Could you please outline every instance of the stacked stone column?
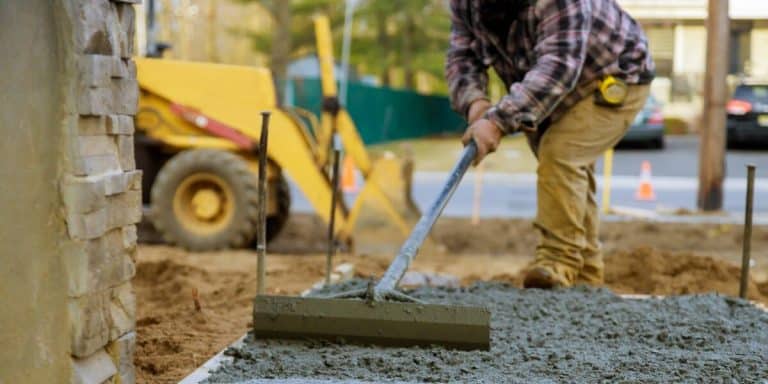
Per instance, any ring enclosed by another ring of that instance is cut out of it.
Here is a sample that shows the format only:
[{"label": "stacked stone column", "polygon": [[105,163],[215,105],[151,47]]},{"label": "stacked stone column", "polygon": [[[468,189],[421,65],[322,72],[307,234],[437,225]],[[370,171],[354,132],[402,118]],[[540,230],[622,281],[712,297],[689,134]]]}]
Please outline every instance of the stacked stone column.
[{"label": "stacked stone column", "polygon": [[68,287],[68,310],[73,366],[72,383],[134,383],[133,354],[135,339],[135,300],[130,281],[135,273],[136,225],[141,220],[141,171],[136,170],[133,150],[134,116],[137,108],[138,92],[135,64],[133,60],[135,15],[134,4],[141,0],[73,0],[68,7],[69,19],[72,23],[75,62],[71,63],[77,76],[74,113],[67,117],[66,162],[60,185],[69,240],[63,244]]}]

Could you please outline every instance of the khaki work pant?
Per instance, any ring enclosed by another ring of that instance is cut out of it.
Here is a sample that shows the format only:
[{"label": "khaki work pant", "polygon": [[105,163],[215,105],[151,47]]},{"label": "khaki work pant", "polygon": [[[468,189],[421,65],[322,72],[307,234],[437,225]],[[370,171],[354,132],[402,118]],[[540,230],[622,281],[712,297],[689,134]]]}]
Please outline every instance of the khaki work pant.
[{"label": "khaki work pant", "polygon": [[588,97],[577,104],[541,134],[535,133],[528,135],[529,143],[539,162],[537,170],[537,214],[534,225],[541,233],[536,252],[536,262],[553,262],[569,266],[579,273],[584,268],[603,270],[601,247],[598,236],[599,216],[596,198],[595,162],[607,150],[615,146],[624,135],[647,100],[650,86],[638,85],[629,87],[628,97],[623,106],[614,108],[595,105],[593,97]]}]

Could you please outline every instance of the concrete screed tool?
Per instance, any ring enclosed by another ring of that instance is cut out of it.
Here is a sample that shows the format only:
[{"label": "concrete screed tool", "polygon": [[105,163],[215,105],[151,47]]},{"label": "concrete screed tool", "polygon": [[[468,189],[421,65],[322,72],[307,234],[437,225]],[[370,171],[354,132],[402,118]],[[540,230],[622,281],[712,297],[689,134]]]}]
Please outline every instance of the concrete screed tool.
[{"label": "concrete screed tool", "polygon": [[472,141],[464,150],[437,198],[417,223],[384,275],[375,285],[371,283],[367,289],[347,292],[326,298],[274,296],[259,295],[254,299],[253,322],[253,333],[256,338],[279,338],[324,339],[335,341],[391,346],[438,345],[464,350],[490,348],[490,313],[486,308],[477,307],[429,304],[407,296],[396,288],[440,214],[453,194],[476,155],[477,147]]}]

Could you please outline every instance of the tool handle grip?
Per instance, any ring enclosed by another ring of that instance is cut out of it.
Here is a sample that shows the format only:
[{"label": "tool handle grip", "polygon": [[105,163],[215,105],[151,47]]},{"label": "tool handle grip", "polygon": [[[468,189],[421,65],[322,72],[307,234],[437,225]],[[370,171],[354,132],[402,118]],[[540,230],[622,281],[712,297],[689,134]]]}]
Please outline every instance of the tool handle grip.
[{"label": "tool handle grip", "polygon": [[463,151],[459,159],[450,173],[448,178],[439,194],[419,220],[397,255],[383,276],[374,288],[374,298],[379,298],[386,292],[394,289],[407,270],[422,244],[445,207],[459,185],[461,180],[477,155],[477,147],[475,141],[470,141]]}]

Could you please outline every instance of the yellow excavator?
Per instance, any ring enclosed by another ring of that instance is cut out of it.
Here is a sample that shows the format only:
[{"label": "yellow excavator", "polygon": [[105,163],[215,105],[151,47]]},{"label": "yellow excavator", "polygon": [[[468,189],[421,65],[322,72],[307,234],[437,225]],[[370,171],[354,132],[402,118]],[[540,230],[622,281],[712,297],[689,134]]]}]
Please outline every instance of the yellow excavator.
[{"label": "yellow excavator", "polygon": [[376,160],[371,159],[349,114],[339,106],[333,70],[332,39],[327,17],[319,17],[314,21],[323,95],[323,111],[319,119],[307,111],[279,107],[272,75],[267,69],[261,68],[143,58],[136,60],[140,93],[139,108],[136,119],[136,153],[138,166],[144,170],[144,201],[150,205],[149,218],[165,241],[195,251],[248,247],[256,234],[258,200],[256,178],[262,110],[272,111],[268,150],[268,183],[267,238],[274,238],[284,226],[290,213],[291,197],[285,173],[304,194],[318,216],[326,222],[330,221],[332,190],[329,174],[329,152],[334,135],[340,136],[345,156],[350,156],[366,181],[351,209],[341,202],[335,208],[336,238],[349,244],[364,226],[380,227],[384,225],[396,228],[396,232],[406,236],[418,213],[410,197],[410,166],[389,153]]}]

